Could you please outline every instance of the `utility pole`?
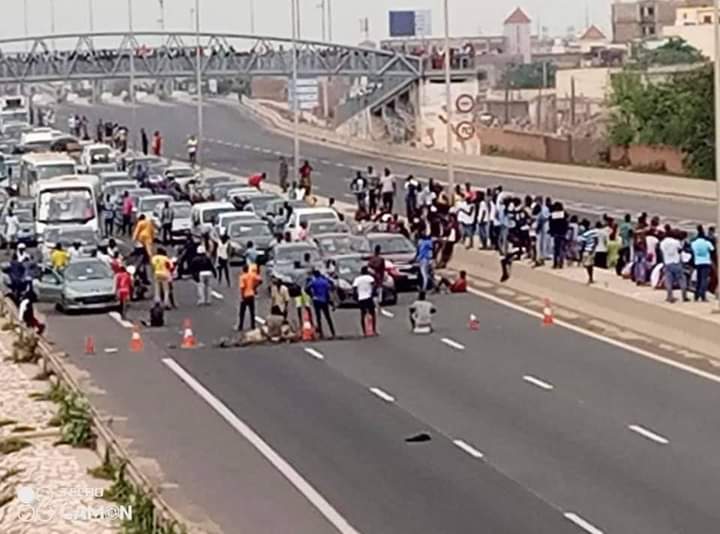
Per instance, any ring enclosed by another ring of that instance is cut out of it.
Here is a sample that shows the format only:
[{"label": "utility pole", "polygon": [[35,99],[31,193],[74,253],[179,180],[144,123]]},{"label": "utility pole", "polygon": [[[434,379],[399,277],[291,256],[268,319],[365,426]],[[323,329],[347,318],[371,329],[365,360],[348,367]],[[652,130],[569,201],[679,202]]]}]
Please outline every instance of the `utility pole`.
[{"label": "utility pole", "polygon": [[136,127],[135,91],[135,76],[134,57],[135,53],[134,44],[133,15],[132,4],[133,0],[128,0],[128,15],[129,37],[128,45],[129,53],[130,73],[129,94],[131,106],[131,125],[130,130],[132,133],[132,145],[135,149],[137,136]]},{"label": "utility pole", "polygon": [[255,13],[254,0],[249,0],[249,7],[250,29],[250,33],[254,35],[255,33]]},{"label": "utility pole", "polygon": [[328,41],[333,43],[333,25],[332,4],[332,0],[325,0],[327,4],[327,9],[328,31]]},{"label": "utility pole", "polygon": [[444,34],[445,56],[445,76],[446,106],[447,110],[446,115],[446,147],[447,169],[447,180],[451,195],[454,190],[455,183],[453,149],[452,106],[451,83],[451,57],[449,34],[449,13],[448,0],[443,0],[444,14]]},{"label": "utility pole", "polygon": [[195,0],[195,22],[196,44],[196,74],[197,96],[197,109],[198,147],[196,156],[197,158],[197,165],[202,168],[203,130],[203,102],[202,79],[202,58],[203,56],[201,47],[200,26],[200,0]]},{"label": "utility pole", "polygon": [[94,21],[93,4],[93,0],[88,0],[88,9],[89,25],[89,29],[90,33],[94,33]]},{"label": "utility pole", "polygon": [[[715,129],[715,175],[717,195],[717,211],[716,232],[720,230],[720,25],[720,0],[714,0],[714,12],[713,16],[714,28],[714,97]],[[715,312],[720,314],[720,284],[718,284],[717,293],[718,302]],[[717,254],[718,260],[718,265],[720,265],[720,254]]]},{"label": "utility pole", "polygon": [[28,0],[24,0],[23,7],[23,13],[24,31],[24,35],[26,39],[25,44],[25,51],[28,52],[28,44],[27,39],[29,36],[29,27],[28,4]]},{"label": "utility pole", "polygon": [[160,16],[159,20],[161,31],[165,32],[165,6],[164,4],[165,0],[158,0],[160,9]]},{"label": "utility pole", "polygon": [[571,96],[570,98],[571,102],[570,117],[571,127],[574,127],[576,120],[576,98],[575,85],[575,81],[574,77],[571,77]]},{"label": "utility pole", "polygon": [[299,163],[300,159],[299,124],[298,93],[297,89],[298,73],[297,42],[299,34],[299,6],[297,0],[291,0],[292,34],[292,83],[291,81],[292,95],[293,127],[293,157],[294,173],[295,179],[297,179],[300,167]]},{"label": "utility pole", "polygon": [[51,26],[51,33],[52,37],[51,41],[53,50],[57,49],[56,48],[56,42],[54,37],[56,32],[55,4],[55,0],[50,0],[50,4]]}]

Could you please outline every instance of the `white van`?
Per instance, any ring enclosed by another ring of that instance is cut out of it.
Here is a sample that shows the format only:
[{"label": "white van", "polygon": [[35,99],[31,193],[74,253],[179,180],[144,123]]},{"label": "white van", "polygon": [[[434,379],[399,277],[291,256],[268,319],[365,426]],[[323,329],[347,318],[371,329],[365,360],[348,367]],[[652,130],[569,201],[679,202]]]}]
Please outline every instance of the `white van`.
[{"label": "white van", "polygon": [[44,181],[61,176],[74,175],[77,173],[77,166],[75,160],[66,154],[60,153],[46,152],[48,153],[33,153],[24,155],[21,159],[20,164],[19,191],[21,195],[30,197],[35,196],[37,184]]},{"label": "white van", "polygon": [[302,222],[308,222],[318,220],[331,220],[340,221],[338,214],[334,209],[325,207],[310,207],[306,208],[298,208],[293,211],[289,220],[285,228],[285,232],[290,232],[293,239],[297,239],[301,221]]},{"label": "white van", "polygon": [[202,202],[193,205],[191,213],[192,229],[192,235],[196,237],[201,237],[204,233],[212,231],[215,222],[220,214],[230,212],[237,211],[235,206],[229,202],[219,201],[221,202]]},{"label": "white van", "polygon": [[98,233],[97,200],[95,193],[95,186],[89,181],[73,175],[45,181],[37,185],[36,206],[36,235],[42,236],[46,226],[67,225],[83,226]]}]

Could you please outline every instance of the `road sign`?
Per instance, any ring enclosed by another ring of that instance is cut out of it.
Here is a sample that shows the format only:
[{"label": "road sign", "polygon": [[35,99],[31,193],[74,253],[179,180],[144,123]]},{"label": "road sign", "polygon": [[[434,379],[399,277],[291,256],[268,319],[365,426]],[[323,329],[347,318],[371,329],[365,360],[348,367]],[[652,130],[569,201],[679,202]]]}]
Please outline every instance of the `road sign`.
[{"label": "road sign", "polygon": [[463,140],[468,140],[472,138],[475,134],[475,127],[471,122],[467,121],[461,121],[456,127],[456,131],[459,138]]},{"label": "road sign", "polygon": [[[313,78],[303,78],[297,80],[297,97],[299,110],[309,110],[313,109],[319,105],[319,84],[317,79]],[[288,86],[288,102],[292,110],[293,101],[295,93],[295,89],[291,79]]]}]

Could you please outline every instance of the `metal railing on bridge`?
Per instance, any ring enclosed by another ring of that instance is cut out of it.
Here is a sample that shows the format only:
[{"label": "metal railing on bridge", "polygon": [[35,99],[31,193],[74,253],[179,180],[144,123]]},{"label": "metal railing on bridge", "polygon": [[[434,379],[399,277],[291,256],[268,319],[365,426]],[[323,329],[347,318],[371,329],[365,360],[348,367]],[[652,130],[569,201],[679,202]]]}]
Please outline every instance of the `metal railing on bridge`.
[{"label": "metal railing on bridge", "polygon": [[[50,35],[24,38],[0,40],[0,83],[32,83],[41,82],[116,79],[130,78],[131,69],[136,79],[153,79],[195,77],[197,59],[196,34],[189,32],[111,32],[105,33]],[[291,39],[235,34],[201,33],[200,56],[202,75],[212,78],[266,76],[290,76],[292,65],[292,43]],[[298,75],[302,77],[337,76],[365,76],[376,79],[397,77],[419,79],[422,74],[422,62],[420,58],[385,50],[348,46],[311,41],[297,41]]]}]

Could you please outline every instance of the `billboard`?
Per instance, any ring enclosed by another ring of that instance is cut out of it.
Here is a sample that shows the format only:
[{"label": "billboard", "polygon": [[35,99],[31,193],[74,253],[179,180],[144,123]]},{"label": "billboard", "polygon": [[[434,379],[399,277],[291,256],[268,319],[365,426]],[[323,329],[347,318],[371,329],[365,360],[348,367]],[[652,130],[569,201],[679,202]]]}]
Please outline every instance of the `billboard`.
[{"label": "billboard", "polygon": [[[298,108],[301,110],[311,110],[319,105],[319,84],[317,79],[313,78],[301,78],[297,80],[297,92]],[[291,110],[292,109],[295,89],[291,79],[288,85],[288,102]]]},{"label": "billboard", "polygon": [[389,11],[389,33],[390,37],[407,37],[428,36],[432,33],[431,22],[431,14],[430,10],[407,10],[403,11]]}]

